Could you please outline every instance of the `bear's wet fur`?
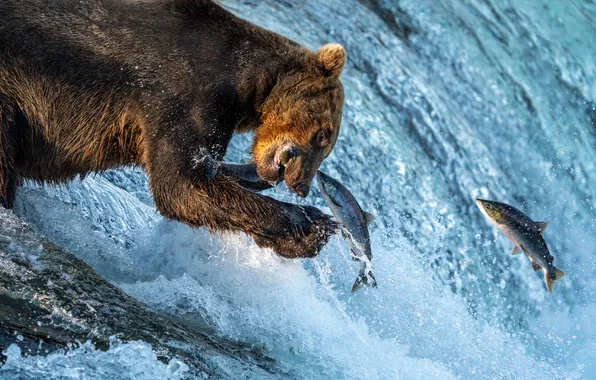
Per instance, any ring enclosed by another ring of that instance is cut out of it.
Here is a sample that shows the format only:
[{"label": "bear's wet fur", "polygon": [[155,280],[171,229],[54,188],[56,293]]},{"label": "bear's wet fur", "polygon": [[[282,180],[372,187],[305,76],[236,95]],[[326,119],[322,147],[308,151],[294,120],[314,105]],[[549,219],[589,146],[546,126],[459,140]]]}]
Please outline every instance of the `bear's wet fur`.
[{"label": "bear's wet fur", "polygon": [[337,138],[343,103],[343,90],[339,77],[345,62],[345,50],[337,44],[324,45],[318,52],[313,52],[281,36],[240,19],[213,2],[204,0],[3,0],[0,4],[0,203],[6,207],[12,206],[17,186],[26,178],[43,183],[59,183],[94,172],[130,165],[141,165],[147,172],[156,207],[165,216],[195,227],[205,227],[215,231],[244,231],[263,247],[270,247],[284,257],[313,257],[338,227],[331,219],[315,208],[284,203],[243,189],[227,177],[208,179],[197,159],[204,150],[221,160],[234,132],[256,131],[252,151],[260,177],[270,180],[283,176],[289,189],[305,197],[319,165],[332,149]]}]

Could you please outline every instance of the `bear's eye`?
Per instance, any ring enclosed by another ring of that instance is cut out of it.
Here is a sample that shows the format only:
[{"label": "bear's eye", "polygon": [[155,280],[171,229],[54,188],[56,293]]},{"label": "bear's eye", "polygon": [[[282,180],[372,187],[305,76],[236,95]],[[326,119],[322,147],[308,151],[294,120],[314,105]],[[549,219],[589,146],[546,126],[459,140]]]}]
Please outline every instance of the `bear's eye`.
[{"label": "bear's eye", "polygon": [[324,147],[328,145],[330,141],[331,135],[331,131],[327,128],[323,128],[318,132],[317,136],[317,140],[320,146]]}]

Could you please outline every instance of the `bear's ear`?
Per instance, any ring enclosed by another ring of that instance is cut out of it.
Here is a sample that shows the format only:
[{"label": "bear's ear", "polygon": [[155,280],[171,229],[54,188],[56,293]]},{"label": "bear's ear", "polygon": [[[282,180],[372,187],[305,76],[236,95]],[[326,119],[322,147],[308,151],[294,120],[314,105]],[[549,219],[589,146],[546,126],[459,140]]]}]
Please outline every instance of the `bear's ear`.
[{"label": "bear's ear", "polygon": [[340,76],[346,61],[346,53],[343,47],[339,44],[334,43],[330,43],[323,46],[319,49],[318,54],[318,61],[321,65],[325,73],[325,76],[332,77],[336,78]]}]

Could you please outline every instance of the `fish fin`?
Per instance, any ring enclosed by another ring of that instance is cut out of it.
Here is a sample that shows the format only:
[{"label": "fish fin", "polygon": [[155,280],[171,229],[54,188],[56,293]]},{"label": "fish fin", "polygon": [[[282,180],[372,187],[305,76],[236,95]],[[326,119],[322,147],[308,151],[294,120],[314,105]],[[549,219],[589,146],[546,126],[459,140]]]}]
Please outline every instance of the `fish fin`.
[{"label": "fish fin", "polygon": [[546,286],[548,291],[552,294],[553,287],[556,280],[554,278],[550,278],[548,272],[549,271],[544,270],[544,275]]},{"label": "fish fin", "polygon": [[358,249],[354,246],[353,240],[350,238],[350,234],[346,230],[342,228],[342,234],[346,240],[348,240],[350,247],[350,255],[353,261],[360,261],[359,257],[359,253]]},{"label": "fish fin", "polygon": [[544,269],[541,266],[536,263],[531,259],[530,259],[532,266],[533,270],[536,272],[541,271],[539,270]]},{"label": "fish fin", "polygon": [[352,288],[351,292],[353,293],[360,289],[363,285],[363,281],[362,281],[361,277],[358,277],[354,283],[352,287]]},{"label": "fish fin", "polygon": [[342,237],[345,239],[348,239],[349,237],[349,236],[344,227],[340,225],[341,227],[340,229]]},{"label": "fish fin", "polygon": [[369,276],[370,278],[367,285],[371,286],[372,287],[377,288],[378,286],[376,279],[373,275],[371,271],[369,274]]},{"label": "fish fin", "polygon": [[557,268],[553,268],[554,270],[554,278],[552,278],[546,270],[544,271],[545,275],[545,278],[546,286],[549,292],[552,293],[552,291],[555,281],[563,278],[565,274],[564,273],[564,272]]},{"label": "fish fin", "polygon": [[198,164],[203,166],[206,172],[207,178],[210,179],[214,179],[216,176],[218,172],[219,166],[217,162],[208,154],[205,154],[202,158],[197,161]]},{"label": "fish fin", "polygon": [[546,222],[535,222],[536,227],[538,228],[539,234],[540,234],[545,231],[548,226],[548,223]]},{"label": "fish fin", "polygon": [[520,247],[516,245],[514,245],[511,251],[511,255],[518,255],[522,253],[520,252],[522,252]]},{"label": "fish fin", "polygon": [[363,211],[363,213],[367,223],[367,225],[369,225],[376,219],[375,216],[365,211]]},{"label": "fish fin", "polygon": [[372,272],[368,272],[368,274],[366,275],[361,275],[359,274],[357,278],[352,287],[352,292],[355,292],[364,286],[375,287],[376,289],[377,285],[377,284],[376,280],[373,275]]},{"label": "fish fin", "polygon": [[208,165],[207,168],[207,176],[209,179],[213,179],[216,177],[217,173],[217,169],[216,167],[212,165]]}]

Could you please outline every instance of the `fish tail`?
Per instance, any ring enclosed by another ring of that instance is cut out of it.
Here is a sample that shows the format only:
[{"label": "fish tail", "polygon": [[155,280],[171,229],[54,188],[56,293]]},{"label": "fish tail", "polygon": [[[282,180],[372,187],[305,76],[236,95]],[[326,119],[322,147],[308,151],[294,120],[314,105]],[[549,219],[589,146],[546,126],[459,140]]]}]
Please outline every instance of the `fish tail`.
[{"label": "fish tail", "polygon": [[565,275],[563,271],[557,268],[552,268],[554,269],[554,273],[551,271],[544,270],[545,280],[546,286],[548,291],[551,293],[556,280],[558,280],[562,279]]},{"label": "fish tail", "polygon": [[355,292],[364,286],[377,287],[377,283],[376,280],[373,275],[372,272],[368,272],[368,274],[359,274],[357,278],[352,287],[352,292]]},{"label": "fish tail", "polygon": [[204,160],[204,165],[208,179],[213,179],[216,177],[218,170],[218,166],[216,162],[209,156],[206,156]]}]

